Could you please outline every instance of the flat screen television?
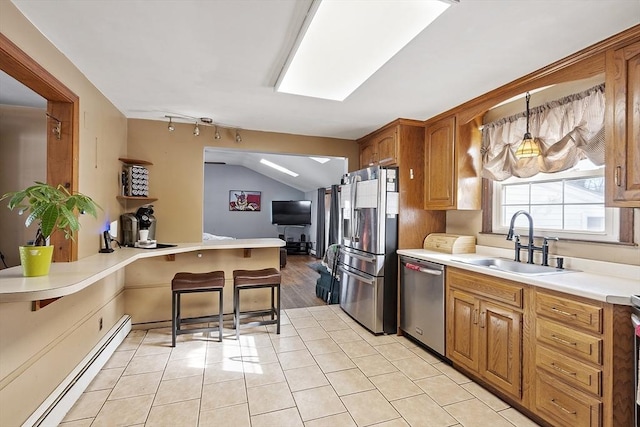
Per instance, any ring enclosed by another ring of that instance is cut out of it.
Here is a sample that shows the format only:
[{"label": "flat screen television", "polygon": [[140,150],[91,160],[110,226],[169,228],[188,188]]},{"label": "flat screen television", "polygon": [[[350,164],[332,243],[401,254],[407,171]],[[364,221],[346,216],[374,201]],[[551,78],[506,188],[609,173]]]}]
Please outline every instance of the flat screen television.
[{"label": "flat screen television", "polygon": [[283,225],[311,225],[311,201],[305,200],[299,201],[272,201],[272,224]]}]

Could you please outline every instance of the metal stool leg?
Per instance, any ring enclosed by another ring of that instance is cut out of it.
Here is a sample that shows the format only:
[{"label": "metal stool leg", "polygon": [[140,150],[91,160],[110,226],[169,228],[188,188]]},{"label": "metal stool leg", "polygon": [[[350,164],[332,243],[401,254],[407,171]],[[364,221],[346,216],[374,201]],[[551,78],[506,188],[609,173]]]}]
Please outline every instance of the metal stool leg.
[{"label": "metal stool leg", "polygon": [[175,347],[176,343],[176,292],[172,292],[172,347]]},{"label": "metal stool leg", "polygon": [[218,324],[219,332],[219,338],[220,342],[222,342],[223,336],[223,293],[222,289],[220,289],[219,294],[219,326]]},{"label": "metal stool leg", "polygon": [[281,288],[279,283],[277,286],[278,297],[277,295],[277,334],[280,334],[281,314],[280,310],[281,302],[281,297],[280,299],[281,293]]},{"label": "metal stool leg", "polygon": [[235,287],[234,288],[234,325],[236,332],[236,340],[239,340],[240,318],[239,320],[239,288]]}]

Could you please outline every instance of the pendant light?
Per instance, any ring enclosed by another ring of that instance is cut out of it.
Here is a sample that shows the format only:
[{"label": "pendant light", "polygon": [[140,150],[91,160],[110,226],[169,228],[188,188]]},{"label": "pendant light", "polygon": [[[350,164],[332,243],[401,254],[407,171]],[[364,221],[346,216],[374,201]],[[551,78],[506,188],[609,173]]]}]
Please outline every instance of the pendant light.
[{"label": "pendant light", "polygon": [[196,121],[195,126],[193,131],[193,135],[195,136],[199,136],[200,134],[200,132],[199,127],[197,122]]},{"label": "pendant light", "polygon": [[221,136],[219,132],[218,127],[216,124],[215,127],[214,139],[218,140],[221,139]]},{"label": "pendant light", "polygon": [[172,132],[175,130],[175,127],[172,122],[172,117],[169,117],[169,120],[168,129],[171,133]]},{"label": "pendant light", "polygon": [[538,145],[534,138],[530,135],[529,126],[530,111],[529,107],[530,95],[528,91],[525,98],[526,100],[526,131],[524,135],[523,140],[519,146],[515,154],[516,158],[527,158],[536,157],[540,155],[540,150]]}]

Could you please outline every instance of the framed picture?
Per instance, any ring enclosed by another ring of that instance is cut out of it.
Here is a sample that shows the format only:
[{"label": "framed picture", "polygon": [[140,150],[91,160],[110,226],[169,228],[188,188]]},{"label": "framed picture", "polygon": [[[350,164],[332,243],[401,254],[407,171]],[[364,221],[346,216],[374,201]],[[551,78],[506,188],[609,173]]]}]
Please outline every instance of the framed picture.
[{"label": "framed picture", "polygon": [[229,211],[261,211],[261,192],[257,191],[235,190],[229,190]]}]

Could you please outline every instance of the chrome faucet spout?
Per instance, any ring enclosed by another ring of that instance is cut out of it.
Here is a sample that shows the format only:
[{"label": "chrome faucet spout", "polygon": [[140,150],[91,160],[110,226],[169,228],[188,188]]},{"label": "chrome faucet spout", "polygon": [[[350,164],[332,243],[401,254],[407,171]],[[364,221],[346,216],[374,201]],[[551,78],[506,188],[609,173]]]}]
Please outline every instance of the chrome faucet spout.
[{"label": "chrome faucet spout", "polygon": [[516,239],[515,244],[515,260],[519,260],[519,253],[521,248],[527,248],[528,256],[527,263],[533,264],[534,241],[533,230],[533,219],[529,213],[523,210],[518,210],[520,211],[515,212],[511,219],[509,230],[506,239],[509,240],[514,240],[514,233],[515,221],[518,216],[523,215],[527,217],[529,225],[528,242],[527,246],[521,245],[518,239]]}]

